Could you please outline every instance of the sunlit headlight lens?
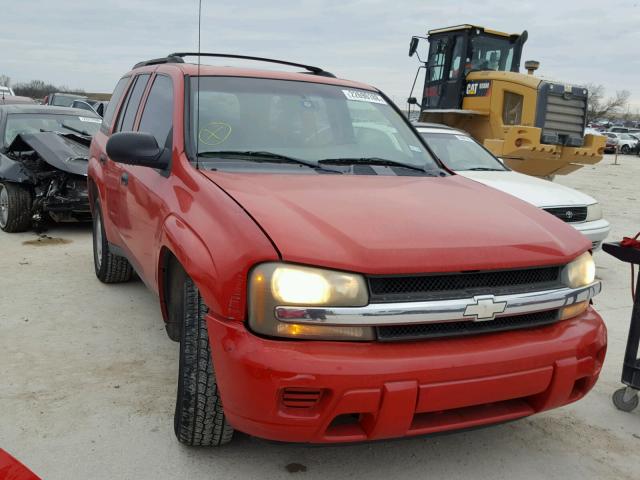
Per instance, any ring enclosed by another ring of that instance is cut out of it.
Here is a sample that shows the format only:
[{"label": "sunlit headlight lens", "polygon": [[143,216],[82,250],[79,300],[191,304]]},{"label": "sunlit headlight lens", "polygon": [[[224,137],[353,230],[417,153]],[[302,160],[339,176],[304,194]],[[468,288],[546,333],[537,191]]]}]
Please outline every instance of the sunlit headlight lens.
[{"label": "sunlit headlight lens", "polygon": [[346,273],[300,266],[285,266],[276,266],[271,275],[271,292],[274,298],[283,304],[294,305],[318,305],[347,306],[364,305],[367,301],[367,291],[362,276]]},{"label": "sunlit headlight lens", "polygon": [[602,208],[599,203],[594,203],[594,204],[587,206],[587,215],[585,221],[589,222],[592,221],[599,220],[603,218],[603,215]]},{"label": "sunlit headlight lens", "polygon": [[576,288],[588,285],[594,282],[595,278],[595,265],[592,256],[589,252],[585,252],[574,260],[565,266],[562,272],[562,280],[565,285],[571,288]]},{"label": "sunlit headlight lens", "polygon": [[325,277],[319,274],[288,267],[282,267],[275,270],[272,277],[271,286],[274,297],[285,303],[318,305],[325,304],[330,299],[331,291],[331,287]]},{"label": "sunlit headlight lens", "polygon": [[368,290],[364,277],[356,274],[311,267],[279,263],[266,263],[257,266],[252,270],[249,280],[249,325],[254,332],[266,335],[273,336],[307,339],[369,341],[374,339],[373,329],[369,327],[340,327],[324,325],[310,325],[282,322],[276,318],[275,311],[277,306],[342,307],[355,307],[368,305]]}]

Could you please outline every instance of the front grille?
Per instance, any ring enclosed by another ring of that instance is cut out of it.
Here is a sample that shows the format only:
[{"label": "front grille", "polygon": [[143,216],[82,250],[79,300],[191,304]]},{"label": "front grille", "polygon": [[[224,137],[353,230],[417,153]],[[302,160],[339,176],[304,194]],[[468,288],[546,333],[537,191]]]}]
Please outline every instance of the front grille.
[{"label": "front grille", "polygon": [[577,207],[569,207],[547,208],[543,209],[547,212],[564,221],[569,223],[584,222],[587,217],[587,206],[579,206]]},{"label": "front grille", "polygon": [[544,81],[539,85],[536,118],[536,127],[542,128],[542,143],[549,144],[565,145],[573,147],[582,147],[587,107],[587,90],[581,87],[566,88],[564,84],[555,84]]},{"label": "front grille", "polygon": [[466,298],[474,295],[489,294],[498,295],[536,291],[555,288],[559,286],[560,266],[512,270],[452,273],[444,274],[427,274],[404,276],[372,276],[368,278],[371,303],[438,300],[453,298]]},{"label": "front grille", "polygon": [[539,327],[556,322],[558,318],[558,310],[547,311],[513,316],[500,317],[489,321],[462,321],[405,325],[382,326],[376,328],[378,340],[384,342],[419,340],[447,337],[451,337],[489,333],[511,330]]}]

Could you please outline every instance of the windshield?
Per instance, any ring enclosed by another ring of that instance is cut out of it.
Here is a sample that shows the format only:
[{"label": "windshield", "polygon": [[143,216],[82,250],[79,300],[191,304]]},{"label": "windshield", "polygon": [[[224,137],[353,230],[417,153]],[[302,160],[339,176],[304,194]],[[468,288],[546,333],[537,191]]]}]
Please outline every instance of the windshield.
[{"label": "windshield", "polygon": [[514,46],[508,39],[489,36],[475,36],[471,38],[472,52],[472,59],[471,57],[472,70],[512,71],[514,58]]},{"label": "windshield", "polygon": [[431,149],[446,166],[455,171],[474,170],[497,170],[504,171],[508,170],[502,163],[470,137],[462,134],[444,133],[432,133],[422,132],[421,134]]},{"label": "windshield", "polygon": [[74,95],[54,94],[51,105],[55,106],[59,106],[70,107],[74,100],[85,98],[80,96]]},{"label": "windshield", "polygon": [[80,133],[92,136],[98,131],[102,119],[91,116],[87,116],[52,114],[33,113],[31,114],[8,114],[4,137],[4,145],[10,145],[18,134],[45,131],[54,131],[64,133]]},{"label": "windshield", "polygon": [[361,161],[370,158],[382,159],[427,170],[439,168],[419,139],[398,113],[378,94],[372,91],[332,85],[295,81],[230,77],[200,77],[199,118],[197,112],[197,79],[193,78],[191,85],[191,103],[193,138],[197,138],[199,153],[206,157],[207,166],[216,161],[215,152],[267,152],[301,160],[315,165],[319,161],[331,159],[356,159]]}]

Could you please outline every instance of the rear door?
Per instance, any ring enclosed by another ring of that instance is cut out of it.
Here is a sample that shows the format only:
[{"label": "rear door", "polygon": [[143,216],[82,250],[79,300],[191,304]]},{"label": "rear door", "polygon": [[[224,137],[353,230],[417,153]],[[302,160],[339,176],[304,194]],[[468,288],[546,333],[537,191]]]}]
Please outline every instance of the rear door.
[{"label": "rear door", "polygon": [[[132,131],[142,99],[151,75],[147,73],[135,76],[120,109],[113,132],[114,133]],[[128,178],[128,174],[124,165],[113,162],[109,162],[113,179],[112,184],[115,188],[113,195],[116,199],[116,205],[113,212],[112,221],[120,233],[121,237],[129,228],[131,220],[128,216],[126,205],[124,205]]]},{"label": "rear door", "polygon": [[101,199],[103,216],[110,221],[105,221],[105,227],[109,233],[108,236],[112,241],[115,240],[112,229],[112,219],[116,217],[118,198],[117,194],[118,186],[118,180],[114,171],[117,167],[108,157],[106,151],[106,144],[110,136],[113,123],[118,105],[126,92],[130,79],[128,75],[119,80],[113,92],[109,106],[105,112],[100,130],[93,138],[92,147],[92,156],[98,160],[102,173],[104,188]]}]

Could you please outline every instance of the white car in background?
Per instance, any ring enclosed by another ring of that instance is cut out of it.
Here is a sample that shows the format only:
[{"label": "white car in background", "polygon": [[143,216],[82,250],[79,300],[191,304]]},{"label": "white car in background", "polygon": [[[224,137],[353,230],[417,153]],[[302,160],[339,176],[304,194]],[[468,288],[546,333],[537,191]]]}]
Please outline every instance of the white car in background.
[{"label": "white car in background", "polygon": [[581,192],[553,182],[515,172],[511,170],[465,132],[437,124],[416,123],[414,125],[432,150],[448,168],[463,176],[517,197],[546,211],[572,226],[589,238],[594,250],[599,248],[610,231],[610,223],[604,219],[601,207],[595,199]]},{"label": "white car in background", "polygon": [[15,96],[14,91],[9,87],[0,85],[0,97],[5,96]]},{"label": "white car in background", "polygon": [[608,132],[604,132],[606,136],[610,138],[617,139],[618,143],[617,143],[619,151],[624,154],[630,153],[636,149],[638,141],[635,137],[628,133],[610,132],[609,130]]}]

